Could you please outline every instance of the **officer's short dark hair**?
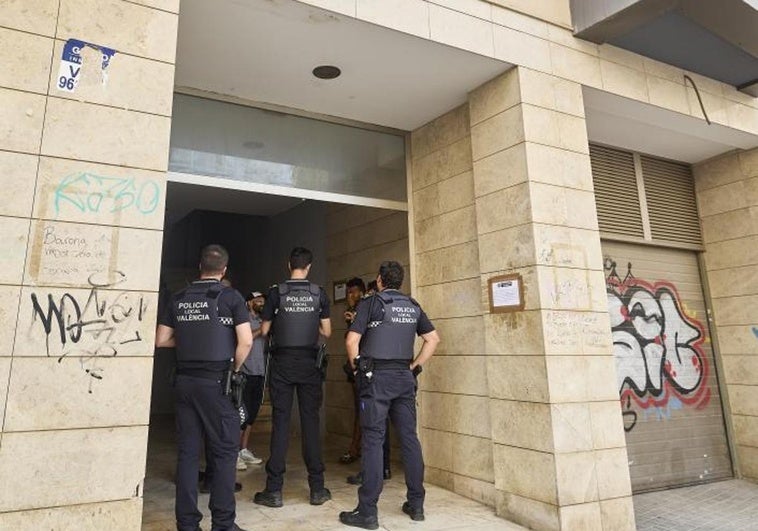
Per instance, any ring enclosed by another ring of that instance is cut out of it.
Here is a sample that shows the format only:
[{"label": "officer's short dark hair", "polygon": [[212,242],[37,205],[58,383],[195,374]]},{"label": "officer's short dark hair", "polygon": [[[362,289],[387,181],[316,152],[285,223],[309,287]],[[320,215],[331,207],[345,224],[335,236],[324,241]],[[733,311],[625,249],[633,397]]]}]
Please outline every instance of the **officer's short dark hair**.
[{"label": "officer's short dark hair", "polygon": [[201,251],[200,270],[204,273],[221,273],[228,264],[229,256],[225,248],[220,245],[214,244],[205,246]]},{"label": "officer's short dark hair", "polygon": [[379,276],[385,289],[399,289],[402,285],[404,277],[404,268],[398,261],[385,261],[380,265],[379,272]]},{"label": "officer's short dark hair", "polygon": [[364,282],[361,278],[357,277],[352,277],[354,278],[349,279],[346,284],[346,288],[358,287],[361,292],[365,292],[366,291],[366,287]]},{"label": "officer's short dark hair", "polygon": [[304,269],[312,263],[313,256],[311,251],[304,247],[296,247],[291,250],[289,261],[290,267],[293,269]]}]

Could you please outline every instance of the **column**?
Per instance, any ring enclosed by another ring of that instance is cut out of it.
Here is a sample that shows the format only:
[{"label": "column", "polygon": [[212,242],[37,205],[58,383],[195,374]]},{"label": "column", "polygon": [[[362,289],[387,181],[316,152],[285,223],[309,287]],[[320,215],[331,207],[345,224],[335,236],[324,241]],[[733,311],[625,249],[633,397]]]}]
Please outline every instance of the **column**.
[{"label": "column", "polygon": [[[616,380],[581,89],[581,85],[523,68],[515,68],[475,90],[469,100],[478,249],[494,464],[497,512],[505,517],[536,529],[635,529],[626,450]],[[520,273],[525,283],[525,311],[503,314],[488,313],[487,278],[504,273]]]},{"label": "column", "polygon": [[721,390],[727,424],[731,429],[733,448],[736,452],[733,458],[738,476],[758,480],[758,319],[755,315],[753,303],[758,303],[758,148],[746,152],[730,153],[695,166],[694,170],[697,198],[705,246],[704,260],[706,275],[713,307],[712,332],[716,340],[717,363],[720,369]]},{"label": "column", "polygon": [[480,271],[471,152],[469,105],[462,105],[414,131],[411,137],[411,200],[413,209],[416,296],[442,336],[442,343],[419,379],[419,429],[425,457],[427,481],[485,503],[494,505],[494,470],[487,384],[487,368],[481,305]]}]

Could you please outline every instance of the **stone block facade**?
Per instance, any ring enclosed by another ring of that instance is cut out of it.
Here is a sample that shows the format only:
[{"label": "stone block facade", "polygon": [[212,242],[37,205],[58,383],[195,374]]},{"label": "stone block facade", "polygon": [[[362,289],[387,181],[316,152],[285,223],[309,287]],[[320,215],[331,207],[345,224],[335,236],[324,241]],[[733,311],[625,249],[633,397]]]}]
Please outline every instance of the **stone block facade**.
[{"label": "stone block facade", "polygon": [[[5,195],[0,204],[3,308],[0,347],[3,411],[0,439],[0,474],[5,482],[0,501],[0,528],[17,529],[27,526],[65,528],[140,527],[159,269],[161,248],[179,0],[137,2],[78,0],[13,0],[0,4],[0,42],[18,51],[0,77],[0,172]],[[80,80],[72,92],[60,90],[61,58],[69,38],[90,43],[79,51],[82,61],[74,78]],[[99,45],[117,51],[105,70]]]},{"label": "stone block facade", "polygon": [[727,416],[732,438],[737,473],[743,477],[758,481],[758,322],[753,311],[752,303],[758,301],[758,149],[746,152],[726,154],[695,166],[694,173],[705,246],[703,261],[713,307],[712,332],[718,341],[723,399],[731,415]]},{"label": "stone block facade", "polygon": [[[407,0],[379,3],[374,0],[301,0],[306,3],[352,17],[532,70],[531,78],[545,73],[557,87],[553,92],[537,90],[535,94],[554,99],[559,110],[574,115],[582,99],[575,96],[582,86],[593,88],[668,110],[702,119],[703,114],[695,92],[684,80],[685,73],[696,82],[711,122],[758,135],[758,99],[736,90],[734,86],[606,44],[600,45],[574,37],[571,27],[569,0],[544,0],[537,2],[522,0]],[[527,113],[527,123],[548,119],[551,113],[538,111]],[[559,119],[561,127],[570,127],[571,118]]]},{"label": "stone block facade", "polygon": [[[758,102],[732,86],[613,47],[576,39],[572,34],[568,0],[303,0],[308,4],[515,66],[469,94],[467,102],[410,133],[409,213],[349,206],[331,206],[327,224],[329,277],[334,280],[355,275],[371,280],[381,259],[397,258],[410,270],[407,282],[438,327],[444,342],[421,379],[418,420],[430,481],[495,507],[500,515],[538,529],[633,529],[634,521],[625,441],[619,407],[583,101],[584,86],[700,119],[701,105],[683,75],[694,77],[713,123],[758,135]],[[0,185],[6,192],[0,203],[0,323],[0,404],[0,478],[0,527],[140,527],[151,374],[180,0],[6,0],[0,3],[0,45],[11,51],[0,74]],[[694,168],[704,241],[704,271],[713,305],[712,326],[738,475],[758,481],[758,324],[750,310],[758,298],[758,155],[755,150],[709,160]],[[326,432],[347,439],[351,431],[352,396],[341,369],[344,351],[342,305],[335,303],[325,409]],[[502,273],[521,273],[527,288],[522,313],[490,314],[486,280]],[[61,90],[61,58],[69,38],[116,50],[105,71],[100,50],[85,45],[75,90]],[[52,471],[50,461],[67,465]]]},{"label": "stone block facade", "polygon": [[[443,347],[422,379],[420,425],[430,481],[495,506],[502,516],[538,529],[634,529],[634,520],[626,452],[610,339],[601,254],[580,86],[524,68],[516,68],[473,91],[467,103],[412,133],[413,191],[417,295],[444,337]],[[526,286],[524,311],[510,314],[490,314],[486,279],[504,273],[520,273]],[[457,197],[444,199],[439,190],[455,187]]]}]

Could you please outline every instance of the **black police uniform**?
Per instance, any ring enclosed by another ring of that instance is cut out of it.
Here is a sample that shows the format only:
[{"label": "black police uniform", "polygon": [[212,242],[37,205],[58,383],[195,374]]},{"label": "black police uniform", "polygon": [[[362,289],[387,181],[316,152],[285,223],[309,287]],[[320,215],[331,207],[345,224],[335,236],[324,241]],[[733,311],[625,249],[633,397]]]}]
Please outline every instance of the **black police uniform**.
[{"label": "black police uniform", "polygon": [[273,343],[269,377],[269,389],[272,406],[272,429],[269,460],[266,465],[267,477],[266,492],[278,492],[282,490],[289,437],[289,427],[294,394],[296,390],[302,433],[302,452],[308,472],[308,482],[312,493],[321,491],[324,487],[324,467],[321,454],[319,411],[323,400],[322,373],[314,364],[318,348],[320,320],[330,318],[330,302],[324,290],[307,280],[289,280],[271,288],[262,312],[262,320],[272,322]]},{"label": "black police uniform", "polygon": [[362,464],[363,482],[358,492],[359,498],[358,510],[361,515],[375,517],[377,513],[377,503],[383,487],[383,461],[382,450],[388,414],[393,423],[400,442],[407,489],[407,502],[413,510],[423,510],[425,491],[423,485],[424,467],[421,448],[416,432],[416,381],[409,367],[414,357],[414,342],[416,336],[432,332],[435,328],[416,301],[397,290],[386,289],[359,304],[357,317],[349,329],[362,335],[359,350],[360,357],[373,359],[373,369],[370,376],[358,371],[362,435]]},{"label": "black police uniform", "polygon": [[223,379],[236,351],[236,326],[249,321],[249,314],[243,298],[237,291],[225,287],[216,280],[197,280],[185,289],[175,294],[159,323],[174,329],[177,357],[176,400],[177,449],[176,496],[176,517],[178,530],[196,530],[203,515],[197,508],[197,488],[200,453],[204,439],[209,469],[213,470],[209,508],[212,513],[212,529],[220,531],[234,529],[236,504],[234,496],[235,468],[238,453],[240,418],[229,397],[223,394]]}]

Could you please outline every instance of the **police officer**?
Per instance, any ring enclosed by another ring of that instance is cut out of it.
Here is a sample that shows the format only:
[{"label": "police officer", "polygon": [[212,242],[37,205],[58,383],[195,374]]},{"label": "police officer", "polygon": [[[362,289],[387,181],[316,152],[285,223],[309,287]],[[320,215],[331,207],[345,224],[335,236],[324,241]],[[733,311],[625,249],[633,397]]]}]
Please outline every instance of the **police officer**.
[{"label": "police officer", "polygon": [[175,511],[178,531],[197,531],[202,517],[197,507],[198,458],[204,439],[207,450],[206,455],[213,461],[207,465],[214,471],[210,487],[210,504],[213,531],[239,531],[235,521],[235,468],[238,452],[240,417],[229,396],[225,396],[224,383],[230,369],[238,371],[248,354],[252,344],[252,335],[247,307],[242,297],[236,290],[223,286],[220,282],[226,271],[229,253],[220,245],[209,245],[201,250],[200,278],[185,289],[174,294],[159,322],[155,342],[157,347],[175,347],[177,354],[176,399],[177,459]]},{"label": "police officer", "polygon": [[[407,490],[407,500],[401,509],[415,521],[424,521],[424,505],[425,491],[423,484],[424,466],[420,444],[416,432],[416,376],[422,366],[433,354],[439,342],[439,337],[434,327],[417,302],[399,291],[404,277],[403,266],[394,260],[381,263],[377,280],[379,292],[359,304],[356,318],[350,328],[346,340],[348,358],[358,373],[362,435],[362,463],[363,485],[358,489],[359,504],[353,512],[340,512],[339,519],[343,524],[368,529],[378,529],[377,503],[383,487],[382,448],[388,414],[391,419],[400,440]],[[417,334],[424,340],[419,356],[414,359],[414,342]]]},{"label": "police officer", "polygon": [[320,335],[327,339],[331,334],[330,302],[323,289],[307,280],[312,261],[312,252],[305,248],[296,246],[291,252],[289,260],[290,279],[271,288],[263,309],[261,330],[264,335],[272,334],[269,388],[272,406],[272,428],[269,459],[266,464],[267,480],[265,490],[255,494],[253,501],[257,504],[273,507],[282,507],[282,489],[286,464],[286,456],[289,439],[289,425],[294,393],[297,392],[302,434],[302,452],[308,472],[311,505],[320,505],[331,499],[331,492],[324,487],[324,468],[321,451],[319,412],[323,397],[321,368],[316,366]]}]

